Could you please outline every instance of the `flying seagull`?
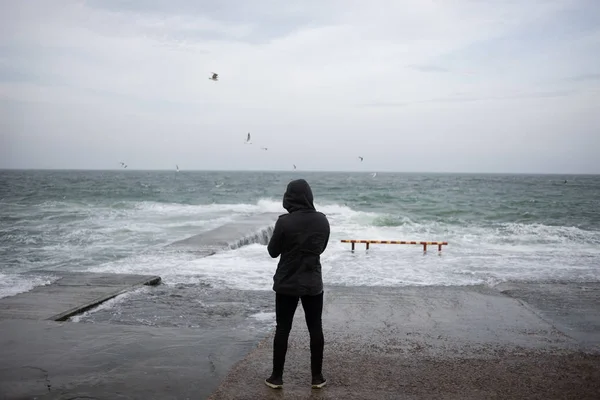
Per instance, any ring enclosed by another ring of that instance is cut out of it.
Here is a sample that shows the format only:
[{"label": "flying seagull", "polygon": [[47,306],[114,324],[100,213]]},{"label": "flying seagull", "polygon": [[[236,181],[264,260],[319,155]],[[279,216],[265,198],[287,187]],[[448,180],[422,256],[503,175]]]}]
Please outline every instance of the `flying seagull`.
[{"label": "flying seagull", "polygon": [[207,78],[214,81],[218,81],[218,74],[213,72],[212,71],[212,76],[209,78]]},{"label": "flying seagull", "polygon": [[177,164],[176,165],[176,171],[179,172],[179,168]]},{"label": "flying seagull", "polygon": [[293,166],[294,170],[296,170],[296,166],[294,163]]},{"label": "flying seagull", "polygon": [[247,144],[251,144],[250,139],[251,141],[251,135],[249,132],[247,135],[247,138],[245,142],[243,143]]},{"label": "flying seagull", "polygon": [[261,149],[266,151],[267,150],[269,149],[266,147],[261,147]]},{"label": "flying seagull", "polygon": [[359,158],[361,162],[363,161],[363,157],[359,156],[358,158]]}]

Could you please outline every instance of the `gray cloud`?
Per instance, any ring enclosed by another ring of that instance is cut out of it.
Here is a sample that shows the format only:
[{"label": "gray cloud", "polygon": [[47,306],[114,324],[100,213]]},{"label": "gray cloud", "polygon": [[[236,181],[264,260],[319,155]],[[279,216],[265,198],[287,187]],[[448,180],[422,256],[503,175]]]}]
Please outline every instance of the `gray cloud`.
[{"label": "gray cloud", "polygon": [[464,94],[457,95],[446,97],[435,98],[410,102],[375,102],[358,104],[359,107],[404,107],[417,104],[438,103],[451,103],[474,102],[484,101],[505,100],[535,99],[552,98],[571,96],[578,92],[574,90],[558,90],[554,91],[517,93],[482,96],[475,96]]},{"label": "gray cloud", "polygon": [[88,0],[86,4],[94,9],[103,10],[129,15],[147,15],[159,19],[186,18],[204,18],[232,26],[248,26],[247,31],[234,37],[208,30],[200,29],[191,24],[183,24],[178,33],[170,32],[171,37],[175,39],[190,38],[197,38],[221,40],[233,39],[255,43],[263,43],[272,39],[296,32],[300,29],[327,23],[330,19],[327,13],[327,3],[314,0],[309,0],[297,5],[291,2],[283,2],[275,0],[265,0],[258,2],[239,0],[207,1],[175,0],[166,2],[158,0],[131,0],[127,1],[109,0]]},{"label": "gray cloud", "polygon": [[572,81],[584,82],[595,81],[599,81],[600,79],[600,73],[591,73],[587,74],[580,74],[566,78],[567,80]]},{"label": "gray cloud", "polygon": [[450,69],[442,66],[434,65],[413,65],[408,67],[424,72],[449,72],[452,70]]},{"label": "gray cloud", "polygon": [[[582,15],[573,9],[584,6],[569,0],[489,3],[458,0],[451,3],[414,0],[402,3],[384,0],[369,3],[332,0],[299,2],[191,1],[93,1],[60,0],[56,1],[0,2],[0,168],[114,168],[118,161],[127,160],[131,169],[170,169],[176,162],[184,169],[288,169],[293,162],[304,169],[446,171],[466,168],[472,172],[495,171],[600,172],[600,161],[597,157],[600,95],[594,74],[581,75],[594,70],[600,50],[600,26],[587,21],[586,30],[570,30],[564,15]],[[256,145],[243,145],[246,133],[251,131]],[[212,71],[221,74],[218,83],[207,79]],[[366,158],[364,163],[356,164],[358,153]],[[556,159],[567,160],[556,171]],[[530,32],[544,32],[532,41]]]}]

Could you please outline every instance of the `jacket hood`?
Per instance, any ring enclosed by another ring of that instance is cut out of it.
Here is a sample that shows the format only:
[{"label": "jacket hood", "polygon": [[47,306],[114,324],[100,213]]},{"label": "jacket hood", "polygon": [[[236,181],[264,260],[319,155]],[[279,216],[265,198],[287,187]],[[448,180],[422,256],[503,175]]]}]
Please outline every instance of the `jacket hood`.
[{"label": "jacket hood", "polygon": [[298,210],[307,209],[315,210],[313,203],[313,196],[311,188],[306,180],[302,179],[290,181],[283,197],[283,207],[290,213]]}]

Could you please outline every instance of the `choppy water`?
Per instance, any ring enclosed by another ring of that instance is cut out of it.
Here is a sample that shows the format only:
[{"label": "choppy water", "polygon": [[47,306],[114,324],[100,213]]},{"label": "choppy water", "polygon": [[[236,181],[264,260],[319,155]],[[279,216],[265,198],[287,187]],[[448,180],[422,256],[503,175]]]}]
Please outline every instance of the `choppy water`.
[{"label": "choppy water", "polygon": [[[263,212],[285,212],[281,206],[282,194],[289,180],[300,177],[307,179],[313,188],[316,207],[328,215],[332,228],[331,243],[322,258],[325,283],[331,285],[369,285],[373,286],[494,284],[503,281],[600,281],[600,176],[411,174],[379,173],[373,178],[370,173],[322,173],[121,171],[0,171],[0,297],[22,292],[45,282],[45,278],[34,279],[21,273],[37,269],[145,273],[160,275],[166,285],[207,285],[212,288],[270,291],[276,262],[268,256],[264,245],[253,244],[205,258],[164,250],[165,245],[219,226],[239,216]],[[439,256],[435,250],[424,254],[418,246],[378,245],[365,252],[361,244],[353,254],[339,239],[446,240],[450,243]]]}]

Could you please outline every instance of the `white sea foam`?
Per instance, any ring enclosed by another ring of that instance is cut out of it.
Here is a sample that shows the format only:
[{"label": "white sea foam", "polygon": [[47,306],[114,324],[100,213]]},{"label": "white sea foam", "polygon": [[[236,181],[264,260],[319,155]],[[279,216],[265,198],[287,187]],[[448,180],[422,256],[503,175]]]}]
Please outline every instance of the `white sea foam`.
[{"label": "white sea foam", "polygon": [[39,286],[47,285],[53,282],[58,278],[57,276],[43,275],[33,275],[11,274],[6,274],[0,273],[0,298],[7,297],[32,290],[34,287]]},{"label": "white sea foam", "polygon": [[275,317],[275,313],[273,312],[268,313],[264,312],[259,312],[261,313],[258,313],[250,315],[250,317],[254,318],[260,321],[273,321],[274,323]]},{"label": "white sea foam", "polygon": [[141,292],[148,290],[147,287],[143,287],[119,295],[104,302],[81,314],[76,315],[69,318],[69,322],[79,322],[83,320],[88,320],[92,322],[94,321],[90,318],[93,314],[106,309],[112,309],[112,314],[119,315],[118,305],[127,299]]},{"label": "white sea foam", "polygon": [[[344,205],[316,202],[316,207],[328,216],[332,231],[329,245],[322,258],[324,280],[326,284],[343,285],[397,286],[404,285],[458,285],[491,284],[508,280],[566,280],[583,281],[600,280],[600,232],[571,227],[536,224],[499,223],[488,226],[413,220],[410,215],[388,215],[354,210]],[[262,199],[255,203],[237,204],[186,205],[146,202],[134,203],[123,209],[95,209],[84,222],[73,223],[60,238],[52,238],[52,232],[41,236],[46,257],[38,263],[46,263],[54,258],[57,263],[68,264],[68,269],[103,272],[153,274],[161,276],[166,284],[193,283],[204,282],[216,287],[259,290],[270,290],[277,261],[269,257],[264,245],[256,243],[221,252],[211,257],[199,258],[190,253],[167,251],[164,245],[215,228],[241,216],[267,212],[284,213],[280,200]],[[408,240],[444,240],[449,242],[440,255],[434,246],[424,255],[420,246],[408,245],[372,245],[368,253],[360,243],[352,254],[349,244],[340,243],[341,239]],[[45,281],[34,281],[16,274],[0,282],[0,296],[27,290]],[[50,224],[38,229],[51,229]],[[391,226],[383,226],[387,220]]]},{"label": "white sea foam", "polygon": [[[338,204],[325,204],[317,207],[328,215],[332,228],[331,239],[327,250],[322,257],[324,279],[327,284],[387,286],[412,285],[458,285],[491,284],[506,280],[598,280],[600,275],[592,265],[600,259],[599,246],[600,234],[571,227],[555,227],[542,225],[500,224],[495,227],[448,225],[435,222],[417,223],[405,217],[404,224],[397,226],[378,226],[373,224],[380,215],[370,212],[360,212]],[[126,260],[110,266],[114,272],[137,272],[160,274],[167,283],[180,283],[209,282],[213,287],[234,288],[245,290],[270,290],[277,261],[268,256],[264,245],[253,244],[234,250],[222,252],[211,257],[195,259],[181,255],[149,255]],[[354,253],[350,252],[350,244],[339,243],[341,239],[410,240],[449,240],[440,256],[434,246],[424,255],[420,246],[406,245],[373,245],[367,253],[359,243]],[[274,201],[262,200],[254,206],[245,205],[244,211],[275,211],[280,204]]]}]

